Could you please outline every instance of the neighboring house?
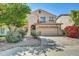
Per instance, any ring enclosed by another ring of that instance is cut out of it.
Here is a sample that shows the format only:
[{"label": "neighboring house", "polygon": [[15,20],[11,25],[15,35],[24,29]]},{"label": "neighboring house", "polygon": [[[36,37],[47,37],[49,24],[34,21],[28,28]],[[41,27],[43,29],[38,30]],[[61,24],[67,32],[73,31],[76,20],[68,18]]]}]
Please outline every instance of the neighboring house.
[{"label": "neighboring house", "polygon": [[74,24],[74,23],[71,19],[70,15],[68,14],[62,14],[57,17],[57,21],[55,22],[60,23],[64,23],[61,25],[61,29],[63,29],[67,26],[75,25]]},{"label": "neighboring house", "polygon": [[31,12],[31,13],[28,18],[29,18],[28,23],[28,34],[31,35],[31,27],[33,24],[36,28],[36,31],[40,31],[41,33],[41,35],[62,35],[61,26],[62,23],[56,23],[56,20],[57,16],[46,11],[39,9],[38,10]]}]

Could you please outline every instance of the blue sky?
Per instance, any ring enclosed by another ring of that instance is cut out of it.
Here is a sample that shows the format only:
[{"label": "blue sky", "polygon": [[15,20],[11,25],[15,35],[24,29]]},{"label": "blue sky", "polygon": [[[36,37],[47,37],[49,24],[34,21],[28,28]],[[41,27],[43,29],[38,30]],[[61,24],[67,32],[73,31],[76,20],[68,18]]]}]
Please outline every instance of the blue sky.
[{"label": "blue sky", "polygon": [[71,13],[69,12],[72,10],[79,10],[79,4],[77,3],[32,3],[28,4],[32,10],[33,11],[37,9],[42,9],[56,15],[65,14]]}]

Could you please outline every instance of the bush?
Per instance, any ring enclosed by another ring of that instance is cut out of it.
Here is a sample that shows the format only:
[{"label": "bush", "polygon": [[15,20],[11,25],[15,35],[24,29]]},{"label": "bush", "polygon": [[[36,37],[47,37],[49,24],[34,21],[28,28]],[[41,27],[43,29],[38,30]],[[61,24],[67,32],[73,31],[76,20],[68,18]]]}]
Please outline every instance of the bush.
[{"label": "bush", "polygon": [[15,43],[21,41],[22,39],[22,35],[17,31],[13,32],[8,32],[6,36],[6,38],[7,42],[11,43]]},{"label": "bush", "polygon": [[40,31],[33,30],[32,29],[31,34],[33,37],[33,38],[38,39],[39,34],[40,36]]},{"label": "bush", "polygon": [[79,27],[77,26],[68,26],[64,28],[65,34],[66,36],[70,37],[75,38],[79,37]]},{"label": "bush", "polygon": [[27,30],[25,31],[21,29],[16,31],[19,32],[22,36],[23,39],[24,37],[27,32]]}]

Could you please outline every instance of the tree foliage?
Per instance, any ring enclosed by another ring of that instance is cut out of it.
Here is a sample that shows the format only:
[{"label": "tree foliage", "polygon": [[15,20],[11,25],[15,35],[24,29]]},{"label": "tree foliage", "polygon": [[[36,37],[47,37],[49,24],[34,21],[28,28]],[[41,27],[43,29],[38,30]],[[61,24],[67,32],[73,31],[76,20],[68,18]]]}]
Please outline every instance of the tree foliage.
[{"label": "tree foliage", "polygon": [[4,23],[9,26],[10,25],[17,26],[15,27],[20,27],[26,24],[27,20],[27,16],[30,12],[31,10],[27,4],[15,3],[8,3],[10,4],[6,3],[8,4],[0,4],[0,23]]},{"label": "tree foliage", "polygon": [[72,10],[71,13],[71,17],[75,24],[73,25],[79,25],[79,10]]}]

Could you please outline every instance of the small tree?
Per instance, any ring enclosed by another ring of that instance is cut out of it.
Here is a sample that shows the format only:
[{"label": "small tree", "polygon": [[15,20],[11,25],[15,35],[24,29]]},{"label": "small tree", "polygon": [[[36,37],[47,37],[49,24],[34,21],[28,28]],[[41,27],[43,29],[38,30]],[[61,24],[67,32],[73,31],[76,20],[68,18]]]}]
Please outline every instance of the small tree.
[{"label": "small tree", "polygon": [[72,10],[71,13],[71,17],[74,22],[74,25],[79,25],[79,10]]},{"label": "small tree", "polygon": [[[17,3],[12,3],[10,4],[0,4],[0,24],[4,24],[3,23],[8,26],[9,30],[9,31],[6,36],[6,40],[9,42],[14,43],[20,41],[21,41],[24,36],[23,35],[24,32],[22,31],[15,30],[25,25],[26,23],[27,25],[27,16],[30,12],[31,10],[27,4],[23,4],[19,3],[15,4]],[[22,34],[22,32],[23,32],[23,33]]]},{"label": "small tree", "polygon": [[29,14],[31,10],[27,4],[16,3],[13,3],[9,4],[0,4],[0,17],[1,15],[0,19],[0,23],[5,23],[8,27],[11,32],[11,30],[10,25],[18,27],[22,27],[23,26],[27,23],[27,19],[26,19],[28,14]]}]

